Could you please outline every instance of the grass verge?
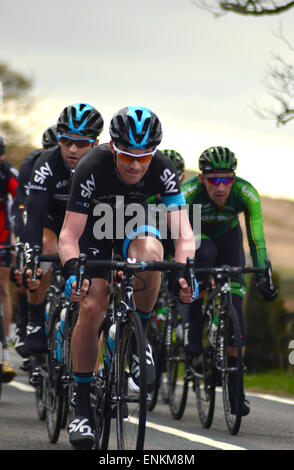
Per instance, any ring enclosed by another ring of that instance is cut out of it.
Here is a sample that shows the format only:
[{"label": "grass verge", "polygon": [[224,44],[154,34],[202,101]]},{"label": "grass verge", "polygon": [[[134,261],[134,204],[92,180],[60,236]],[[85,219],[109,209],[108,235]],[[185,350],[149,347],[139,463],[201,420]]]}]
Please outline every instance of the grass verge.
[{"label": "grass verge", "polygon": [[281,396],[294,398],[294,368],[293,371],[275,370],[253,374],[244,374],[244,386],[247,391],[263,393],[274,394]]}]

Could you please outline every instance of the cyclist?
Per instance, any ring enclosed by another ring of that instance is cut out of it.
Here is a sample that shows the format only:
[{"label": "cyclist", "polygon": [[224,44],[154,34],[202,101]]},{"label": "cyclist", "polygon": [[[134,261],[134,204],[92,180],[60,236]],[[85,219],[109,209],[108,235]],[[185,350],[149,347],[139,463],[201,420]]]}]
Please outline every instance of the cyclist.
[{"label": "cyclist", "polygon": [[[190,219],[192,219],[192,204],[201,204],[201,243],[197,251],[195,262],[197,267],[218,266],[224,264],[235,266],[245,266],[245,260],[242,233],[238,218],[239,213],[244,212],[251,256],[254,266],[265,268],[267,256],[263,226],[262,211],[259,194],[249,182],[235,175],[237,160],[234,153],[226,147],[216,146],[207,149],[201,153],[199,160],[199,167],[200,173],[190,178],[181,186],[190,210]],[[202,335],[201,312],[202,299],[200,295],[198,300],[191,305],[189,311],[189,342],[187,350],[191,360],[197,363],[197,358],[201,352],[201,339]],[[242,309],[242,303],[246,290],[245,279],[239,274],[232,282],[232,300],[239,317],[244,353],[246,341],[246,324]],[[264,299],[268,301],[274,300],[278,293],[277,287],[270,289],[264,276],[257,276],[257,286]],[[230,393],[231,411],[234,411],[234,392],[236,386],[234,382],[234,374],[231,374]],[[247,415],[251,409],[243,391],[242,415]],[[236,366],[236,348],[231,347],[230,352],[230,367]],[[199,276],[200,291],[205,289],[205,276]]]},{"label": "cyclist", "polygon": [[16,372],[9,363],[8,339],[9,333],[9,328],[12,316],[12,308],[9,288],[10,274],[11,254],[9,248],[11,244],[11,230],[10,217],[8,205],[8,199],[9,195],[15,199],[18,182],[18,172],[11,164],[3,160],[6,149],[6,145],[2,136],[0,136],[0,178],[1,182],[0,189],[0,269],[0,298],[2,305],[4,327],[3,350],[3,354],[2,381],[9,382],[15,377]]},{"label": "cyclist", "polygon": [[[28,155],[21,164],[19,170],[19,179],[15,197],[12,208],[12,214],[14,218],[14,231],[17,242],[24,242],[24,220],[23,220],[25,200],[29,193],[29,186],[30,178],[34,165],[39,157],[43,154],[44,151],[50,149],[58,144],[57,137],[57,125],[55,124],[47,128],[42,135],[42,148],[35,150]],[[14,348],[22,357],[26,358],[30,356],[30,352],[25,345],[26,330],[28,315],[28,303],[26,290],[22,284],[22,273],[16,273],[15,267],[12,267],[11,279],[18,287],[18,306],[16,314],[16,328],[14,338]]]},{"label": "cyclist", "polygon": [[[176,247],[175,256],[176,261],[185,262],[187,256],[194,256],[195,246],[193,234],[188,218],[187,211],[181,209],[185,202],[173,164],[157,148],[162,138],[161,124],[156,114],[147,108],[130,106],[121,109],[113,117],[110,124],[110,143],[101,145],[88,152],[77,166],[74,176],[65,218],[59,241],[59,250],[66,282],[66,294],[74,301],[80,301],[80,314],[72,336],[72,355],[74,374],[76,385],[76,417],[69,425],[70,441],[74,447],[83,449],[92,447],[94,439],[92,428],[89,394],[91,380],[97,355],[97,332],[107,308],[108,298],[107,273],[103,270],[92,272],[87,270],[86,278],[83,282],[81,296],[76,295],[75,265],[80,252],[86,253],[88,257],[94,259],[110,259],[113,241],[125,258],[135,258],[139,260],[163,260],[163,251],[159,233],[153,221],[148,216],[148,197],[155,193],[160,193],[168,211],[167,218],[171,227],[180,221],[179,237],[175,242]],[[160,285],[160,272],[147,272],[140,275],[146,283],[136,278],[134,289],[142,291],[134,293],[137,310],[145,328],[157,298]],[[178,290],[181,301],[188,302],[192,301],[191,292],[183,275],[179,273],[170,280]],[[114,228],[103,239],[97,227],[100,206],[111,216],[104,222]],[[147,343],[147,382],[150,389],[154,380],[154,366],[151,349]],[[130,228],[131,218],[127,216],[129,207],[135,210],[143,209],[143,219]],[[121,231],[120,221],[124,215],[122,237],[117,233]],[[136,366],[136,355],[132,354],[133,366]],[[88,281],[93,276],[90,290]],[[140,369],[132,366],[131,371]],[[109,206],[114,211],[107,211]],[[133,379],[136,384],[136,378],[133,374]]]},{"label": "cyclist", "polygon": [[76,103],[63,109],[57,121],[58,145],[46,151],[37,159],[32,172],[29,185],[29,194],[25,203],[25,222],[26,258],[27,268],[25,274],[25,284],[29,291],[28,295],[29,305],[27,332],[25,346],[32,353],[46,352],[46,346],[44,324],[44,309],[46,290],[50,281],[50,274],[48,263],[41,265],[44,269],[39,269],[38,275],[43,277],[34,282],[32,278],[32,253],[34,244],[41,246],[44,254],[57,253],[58,238],[64,218],[71,174],[81,156],[92,147],[98,144],[97,138],[102,131],[104,122],[100,112],[91,105],[84,103]]}]

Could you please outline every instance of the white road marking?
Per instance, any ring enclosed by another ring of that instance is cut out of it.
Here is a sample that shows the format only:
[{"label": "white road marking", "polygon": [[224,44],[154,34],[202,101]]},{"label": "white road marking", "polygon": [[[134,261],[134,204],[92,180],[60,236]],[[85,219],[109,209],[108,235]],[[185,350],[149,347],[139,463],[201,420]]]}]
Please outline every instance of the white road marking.
[{"label": "white road marking", "polygon": [[15,380],[14,380],[8,384],[8,385],[25,392],[35,392],[35,388],[33,386],[26,384],[23,383]]},{"label": "white road marking", "polygon": [[183,431],[167,426],[160,425],[147,421],[145,426],[156,430],[162,432],[194,442],[200,443],[207,446],[217,448],[223,450],[248,450],[245,448],[241,447],[227,443],[211,439],[201,435],[195,434],[190,433]]}]

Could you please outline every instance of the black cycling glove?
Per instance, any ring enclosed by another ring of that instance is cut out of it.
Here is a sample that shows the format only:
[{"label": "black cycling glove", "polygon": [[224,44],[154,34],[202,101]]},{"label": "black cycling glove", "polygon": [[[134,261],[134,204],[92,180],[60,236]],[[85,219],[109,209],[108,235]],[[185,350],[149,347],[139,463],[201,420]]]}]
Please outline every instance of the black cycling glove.
[{"label": "black cycling glove", "polygon": [[261,278],[259,278],[256,284],[256,286],[265,301],[271,302],[272,301],[277,297],[278,293],[279,292],[277,287],[273,284],[270,288],[268,280],[264,277]]}]

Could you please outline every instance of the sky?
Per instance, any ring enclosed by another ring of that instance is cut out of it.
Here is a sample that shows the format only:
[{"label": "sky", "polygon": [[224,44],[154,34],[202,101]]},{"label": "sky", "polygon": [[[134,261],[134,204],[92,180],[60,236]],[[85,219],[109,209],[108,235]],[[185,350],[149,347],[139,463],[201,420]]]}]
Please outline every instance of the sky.
[{"label": "sky", "polygon": [[183,154],[187,168],[197,171],[199,154],[209,146],[224,145],[234,151],[238,159],[237,175],[251,182],[262,195],[294,200],[292,169],[294,120],[284,127],[277,127],[275,121],[262,119],[252,110],[254,100],[260,108],[276,106],[264,87],[265,70],[272,53],[278,53],[291,62],[294,55],[276,35],[281,25],[285,36],[294,45],[294,8],[283,15],[260,18],[252,18],[229,14],[217,19],[207,12],[196,7],[191,0],[72,0],[0,0],[1,21],[0,36],[0,62],[6,62],[14,69],[31,77],[34,82],[33,95],[37,98],[32,127],[35,146],[40,147],[42,131],[56,122],[62,109],[72,103],[85,102],[92,104],[102,113],[105,123],[104,130],[99,142],[109,141],[108,127],[112,116],[120,108],[130,105],[140,105],[148,107],[157,114],[162,123],[163,139],[160,148],[172,148]]}]

